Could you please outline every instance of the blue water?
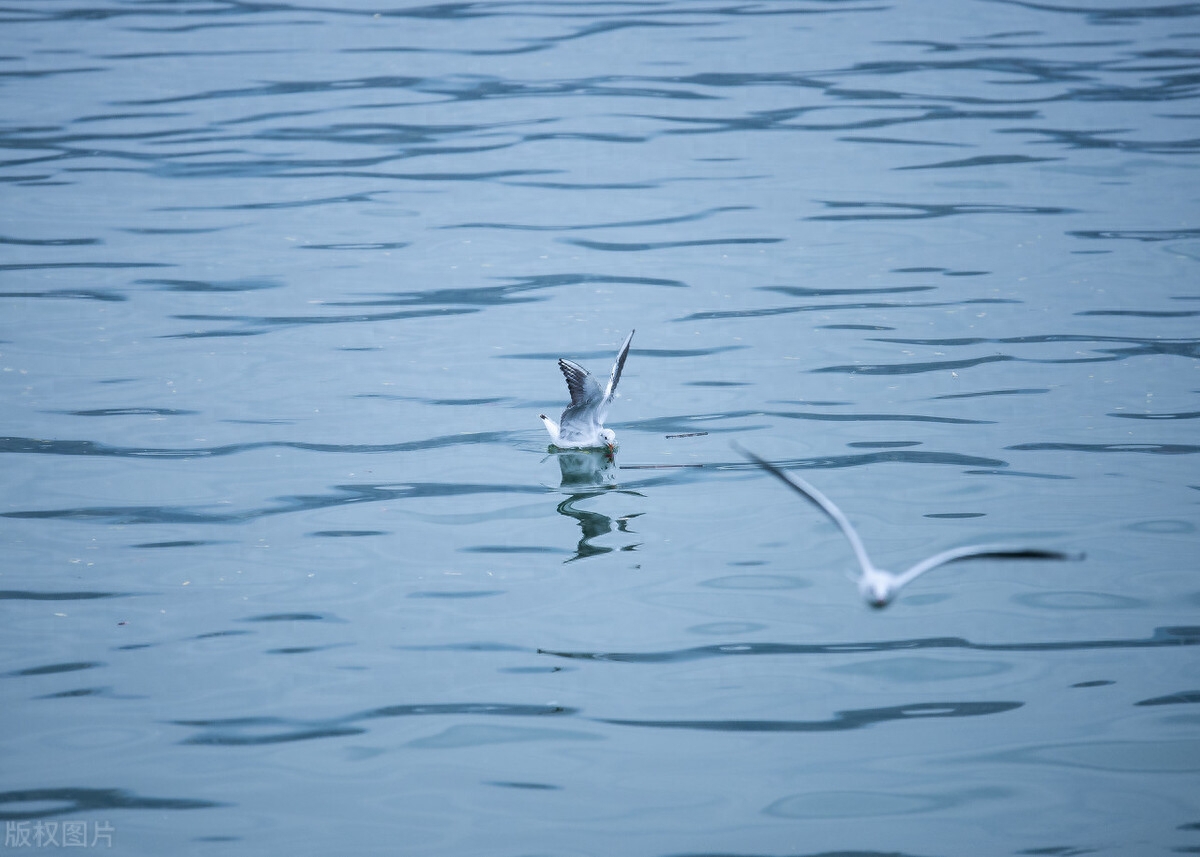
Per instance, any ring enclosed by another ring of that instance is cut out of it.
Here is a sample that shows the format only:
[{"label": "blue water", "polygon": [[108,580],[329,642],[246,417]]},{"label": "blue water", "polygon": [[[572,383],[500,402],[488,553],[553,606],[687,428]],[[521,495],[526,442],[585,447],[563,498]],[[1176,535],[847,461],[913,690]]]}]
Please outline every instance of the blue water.
[{"label": "blue water", "polygon": [[[1200,468],[1200,219],[1200,7],[1190,4],[768,0],[757,2],[331,4],[13,0],[0,9],[0,800],[6,852],[65,850],[67,834],[117,854],[755,855],[1169,854],[1200,850]],[[818,511],[730,448],[733,440],[817,485],[847,512],[878,563],[894,570],[956,545],[1003,541],[1087,553],[1082,562],[975,561],[930,572],[881,612],[858,599],[849,544]],[[558,414],[568,401],[559,356],[607,376],[617,345],[637,328],[610,422],[621,443],[611,467],[582,475],[549,453],[538,413]]]}]

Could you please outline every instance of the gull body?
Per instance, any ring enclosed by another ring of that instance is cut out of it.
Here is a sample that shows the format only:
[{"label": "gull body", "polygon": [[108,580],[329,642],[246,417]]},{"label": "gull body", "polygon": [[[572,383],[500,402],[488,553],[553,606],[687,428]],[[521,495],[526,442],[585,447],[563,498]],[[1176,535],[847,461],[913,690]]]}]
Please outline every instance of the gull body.
[{"label": "gull body", "polygon": [[615,432],[602,426],[616,394],[616,390],[635,330],[631,331],[619,349],[608,383],[603,389],[584,367],[567,359],[559,359],[558,364],[565,378],[571,399],[569,406],[564,410],[558,424],[544,414],[540,416],[555,447],[575,449],[603,448],[614,449],[616,440]]},{"label": "gull body", "polygon": [[849,541],[858,561],[860,573],[855,579],[860,594],[869,605],[875,608],[885,608],[895,597],[900,589],[922,574],[941,565],[974,558],[1012,558],[1065,560],[1082,559],[1083,555],[1041,548],[1012,546],[999,544],[964,546],[943,551],[917,563],[902,573],[898,574],[878,568],[871,560],[857,532],[837,506],[816,488],[799,477],[789,474],[747,450],[737,447],[740,452],[763,469],[774,475],[810,502],[817,506],[835,522]]}]

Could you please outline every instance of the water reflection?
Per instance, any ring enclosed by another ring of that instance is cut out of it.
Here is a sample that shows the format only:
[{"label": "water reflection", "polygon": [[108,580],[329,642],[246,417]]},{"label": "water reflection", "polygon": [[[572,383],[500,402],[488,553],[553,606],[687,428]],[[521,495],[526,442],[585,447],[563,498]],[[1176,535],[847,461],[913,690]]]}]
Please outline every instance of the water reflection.
[{"label": "water reflection", "polygon": [[607,486],[616,484],[616,471],[615,454],[605,449],[573,450],[554,453],[560,467],[562,478],[561,487]]},{"label": "water reflection", "polygon": [[[560,450],[553,453],[558,462],[562,478],[560,488],[571,492],[569,497],[556,505],[558,513],[579,522],[582,534],[574,554],[566,562],[611,552],[615,548],[593,544],[593,540],[614,531],[627,532],[628,521],[638,515],[625,515],[615,519],[602,513],[580,508],[576,504],[616,489],[618,468],[614,453],[606,449],[584,449],[580,450]],[[622,546],[621,550],[634,550],[637,544]],[[639,495],[635,492],[625,490],[618,493]]]}]

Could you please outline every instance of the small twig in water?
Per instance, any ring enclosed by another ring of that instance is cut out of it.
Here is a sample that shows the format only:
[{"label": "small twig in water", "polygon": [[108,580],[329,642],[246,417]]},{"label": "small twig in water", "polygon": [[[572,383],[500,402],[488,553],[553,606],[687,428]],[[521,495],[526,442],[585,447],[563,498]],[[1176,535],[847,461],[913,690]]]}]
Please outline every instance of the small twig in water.
[{"label": "small twig in water", "polygon": [[656,464],[634,465],[620,465],[619,468],[623,470],[630,469],[668,469],[691,468],[703,468],[705,465],[701,463],[691,463],[687,464]]}]

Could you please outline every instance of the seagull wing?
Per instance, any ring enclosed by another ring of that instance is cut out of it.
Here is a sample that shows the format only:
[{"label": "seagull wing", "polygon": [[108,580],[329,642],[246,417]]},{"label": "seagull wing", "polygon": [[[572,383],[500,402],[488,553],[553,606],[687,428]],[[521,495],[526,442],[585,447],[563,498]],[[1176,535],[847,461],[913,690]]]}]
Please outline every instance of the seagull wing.
[{"label": "seagull wing", "polygon": [[611,402],[614,396],[629,350],[635,331],[631,331],[624,341],[618,352],[611,374],[610,378],[604,393],[604,398],[606,402]]},{"label": "seagull wing", "polygon": [[736,449],[763,469],[774,475],[821,509],[836,523],[850,542],[863,573],[867,574],[874,569],[859,536],[841,510],[818,490],[800,477],[786,473],[774,465],[734,443]]},{"label": "seagull wing", "polygon": [[559,359],[558,364],[565,378],[571,397],[570,408],[578,408],[586,406],[600,400],[602,394],[597,383],[586,369],[578,364],[566,359]]},{"label": "seagull wing", "polygon": [[1036,548],[1014,547],[1002,545],[975,545],[949,549],[926,559],[916,564],[896,578],[896,586],[903,586],[920,575],[932,569],[945,564],[969,559],[982,558],[1044,559],[1063,560],[1082,559],[1083,555],[1047,549]]}]

